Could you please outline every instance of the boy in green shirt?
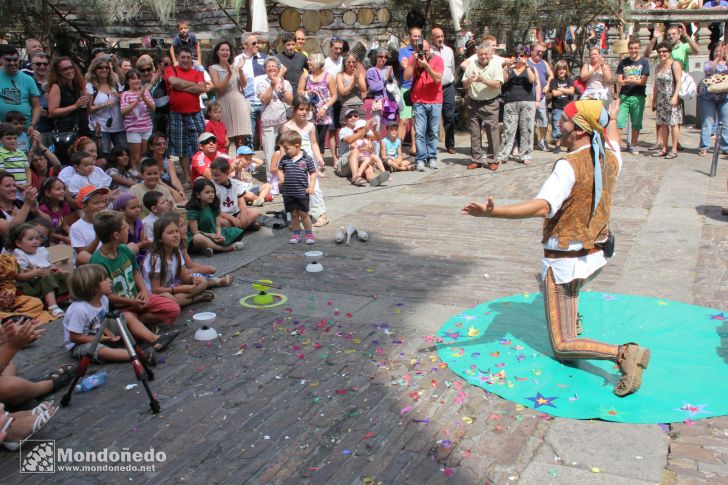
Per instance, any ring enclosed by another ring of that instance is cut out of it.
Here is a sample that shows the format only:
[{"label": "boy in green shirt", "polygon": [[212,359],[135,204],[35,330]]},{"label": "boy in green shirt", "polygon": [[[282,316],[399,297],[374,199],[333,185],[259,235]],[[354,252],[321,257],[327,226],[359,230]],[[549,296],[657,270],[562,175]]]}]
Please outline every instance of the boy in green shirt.
[{"label": "boy in green shirt", "polygon": [[3,170],[13,175],[19,190],[23,191],[31,179],[30,168],[25,152],[17,149],[17,131],[12,123],[3,123],[0,127],[0,170]]},{"label": "boy in green shirt", "polygon": [[150,294],[147,290],[134,254],[126,245],[129,227],[122,213],[109,210],[104,210],[95,215],[93,226],[98,238],[102,243],[100,247],[91,257],[90,263],[102,265],[108,272],[112,282],[113,293],[109,295],[109,302],[116,307],[134,313],[137,318],[146,324],[160,322],[171,325],[181,312],[180,306],[172,299],[162,295]]}]

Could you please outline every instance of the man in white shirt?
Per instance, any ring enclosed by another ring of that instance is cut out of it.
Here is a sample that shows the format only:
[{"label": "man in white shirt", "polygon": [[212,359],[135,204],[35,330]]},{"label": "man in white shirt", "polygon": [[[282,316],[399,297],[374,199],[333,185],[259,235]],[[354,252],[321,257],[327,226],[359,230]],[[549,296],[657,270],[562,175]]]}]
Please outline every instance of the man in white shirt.
[{"label": "man in white shirt", "polygon": [[[324,70],[331,76],[336,79],[338,73],[342,72],[343,63],[344,41],[338,37],[333,37],[329,43],[329,54],[324,63]],[[337,143],[336,130],[340,128],[339,120],[341,112],[341,105],[340,101],[336,101],[333,106],[333,122],[329,128],[329,142],[332,154],[336,157],[338,153],[336,146]]]},{"label": "man in white shirt", "polygon": [[244,73],[246,77],[246,86],[244,90],[244,94],[251,107],[251,125],[253,132],[250,139],[246,140],[245,144],[252,147],[253,140],[257,138],[255,135],[257,134],[256,123],[262,109],[262,104],[255,91],[255,81],[266,76],[264,65],[267,55],[259,52],[259,45],[257,36],[253,33],[243,33],[242,40],[244,51],[235,58],[233,66],[237,68],[242,65]]},{"label": "man in white shirt", "polygon": [[[561,144],[567,146],[568,152],[565,157],[557,161],[553,171],[535,199],[515,204],[496,206],[490,196],[485,204],[472,202],[463,208],[463,214],[484,217],[515,219],[538,217],[545,218],[542,242],[544,249],[542,266],[547,327],[555,358],[562,361],[588,359],[615,361],[622,375],[613,392],[619,397],[624,397],[638,390],[641,384],[642,372],[649,365],[650,351],[632,342],[616,345],[579,337],[578,297],[580,288],[597,275],[606,264],[605,251],[608,258],[613,251],[613,242],[608,227],[612,196],[621,165],[618,130],[616,124],[619,101],[613,101],[608,115],[600,100],[583,100],[569,103],[565,108],[560,123],[562,131]],[[603,140],[603,128],[607,126],[607,139]],[[605,149],[605,145],[616,150]]]},{"label": "man in white shirt", "polygon": [[442,91],[443,95],[442,112],[442,117],[445,134],[445,148],[449,154],[455,154],[455,139],[454,135],[455,129],[456,112],[455,105],[455,62],[454,53],[452,49],[444,44],[444,31],[437,27],[432,29],[431,34],[431,52],[436,55],[440,56],[443,60],[444,66],[444,71],[442,77]]}]

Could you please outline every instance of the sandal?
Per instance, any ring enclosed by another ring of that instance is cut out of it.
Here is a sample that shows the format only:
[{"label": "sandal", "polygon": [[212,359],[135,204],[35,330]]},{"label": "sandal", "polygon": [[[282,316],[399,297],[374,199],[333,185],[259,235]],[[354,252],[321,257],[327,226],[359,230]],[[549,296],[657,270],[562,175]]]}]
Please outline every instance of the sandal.
[{"label": "sandal", "polygon": [[148,365],[153,367],[157,365],[157,356],[156,352],[152,349],[149,349],[144,351],[143,356],[145,360],[145,361]]},{"label": "sandal", "polygon": [[215,296],[211,291],[207,290],[205,290],[198,295],[193,299],[193,303],[202,303],[211,302],[214,300]]},{"label": "sandal", "polygon": [[67,364],[58,368],[49,374],[46,380],[51,380],[53,384],[52,392],[56,392],[65,386],[72,381],[76,374],[75,366],[72,364]]},{"label": "sandal", "polygon": [[41,408],[42,405],[37,407],[33,410],[33,413],[36,417],[30,434],[20,441],[16,442],[4,442],[2,443],[5,448],[10,451],[18,451],[21,442],[29,439],[36,433],[42,429],[58,411],[58,408],[51,404],[46,408],[41,409],[36,414],[36,409]]},{"label": "sandal", "polygon": [[323,213],[320,217],[319,216],[314,224],[313,222],[313,227],[322,227],[326,225],[330,222],[328,217],[326,213]]},{"label": "sandal", "polygon": [[48,310],[55,319],[58,319],[64,317],[65,313],[57,304],[52,306],[51,305],[48,309]]},{"label": "sandal", "polygon": [[161,352],[167,349],[171,343],[175,340],[179,333],[179,331],[175,331],[162,334],[154,341],[150,343],[146,343],[141,347],[144,349],[152,349],[157,352]]},{"label": "sandal", "polygon": [[264,203],[264,199],[259,197],[260,198],[256,198],[251,204],[251,206],[255,207],[259,207],[263,205]]},{"label": "sandal", "polygon": [[221,287],[225,287],[229,286],[233,283],[234,279],[233,279],[232,275],[226,275],[217,279],[218,285]]},{"label": "sandal", "polygon": [[678,157],[678,154],[675,152],[670,151],[670,152],[667,153],[664,158],[667,159],[673,159]]},{"label": "sandal", "polygon": [[365,179],[361,177],[358,178],[352,181],[352,183],[353,185],[362,187],[368,185]]}]

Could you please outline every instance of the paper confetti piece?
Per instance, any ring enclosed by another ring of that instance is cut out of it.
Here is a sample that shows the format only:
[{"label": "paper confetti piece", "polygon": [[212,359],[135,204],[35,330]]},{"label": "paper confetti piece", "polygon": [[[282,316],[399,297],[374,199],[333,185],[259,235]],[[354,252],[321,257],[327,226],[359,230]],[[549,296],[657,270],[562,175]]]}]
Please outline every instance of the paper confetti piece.
[{"label": "paper confetti piece", "polygon": [[479,335],[480,334],[480,330],[473,326],[471,326],[468,331],[468,336],[471,337],[475,337]]},{"label": "paper confetti piece", "polygon": [[594,467],[593,467],[589,470],[593,473],[600,473],[600,468]]},{"label": "paper confetti piece", "polygon": [[473,423],[473,419],[472,418],[467,416],[464,416],[461,418],[464,423],[469,425]]},{"label": "paper confetti piece", "polygon": [[400,416],[402,416],[406,414],[412,410],[414,408],[410,405],[403,407],[400,411]]},{"label": "paper confetti piece", "polygon": [[129,390],[133,389],[139,385],[135,383],[136,384],[128,384],[125,388],[125,390]]}]

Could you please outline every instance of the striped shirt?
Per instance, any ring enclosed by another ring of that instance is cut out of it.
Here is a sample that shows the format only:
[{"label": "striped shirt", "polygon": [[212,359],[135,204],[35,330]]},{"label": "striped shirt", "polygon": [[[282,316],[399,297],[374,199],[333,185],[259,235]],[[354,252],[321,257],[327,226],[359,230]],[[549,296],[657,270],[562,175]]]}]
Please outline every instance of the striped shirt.
[{"label": "striped shirt", "polygon": [[[137,106],[124,116],[124,124],[126,132],[140,133],[151,132],[153,128],[152,119],[147,105],[142,99]],[[126,91],[121,94],[121,110],[135,103],[141,92]],[[148,91],[144,90],[144,95],[150,102],[154,102]]]},{"label": "striped shirt", "polygon": [[303,152],[296,158],[285,156],[279,161],[278,169],[284,172],[284,181],[281,192],[284,195],[294,195],[296,196],[305,195],[309,185],[309,174],[316,174],[316,168],[312,158]]},{"label": "striped shirt", "polygon": [[20,150],[11,151],[3,146],[0,146],[0,169],[12,174],[17,184],[22,185],[28,185],[27,171],[29,164],[25,153]]}]

